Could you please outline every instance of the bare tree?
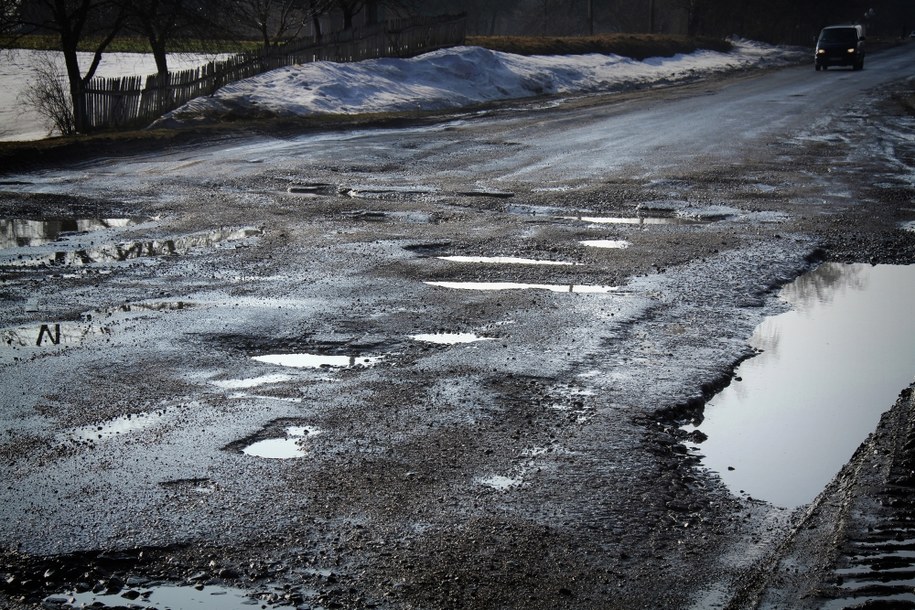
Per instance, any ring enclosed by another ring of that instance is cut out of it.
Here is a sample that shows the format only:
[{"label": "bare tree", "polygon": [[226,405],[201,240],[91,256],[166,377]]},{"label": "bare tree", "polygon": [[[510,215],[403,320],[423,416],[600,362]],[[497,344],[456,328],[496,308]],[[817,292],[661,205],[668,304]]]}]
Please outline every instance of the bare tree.
[{"label": "bare tree", "polygon": [[265,47],[273,46],[284,40],[296,37],[303,31],[314,11],[324,12],[327,5],[326,0],[314,0],[310,2],[303,0],[233,0],[229,3],[229,10],[234,20],[243,28],[250,28],[257,32]]},{"label": "bare tree", "polygon": [[12,33],[16,30],[17,20],[20,10],[20,0],[0,0],[0,35],[8,35]]},{"label": "bare tree", "polygon": [[[105,51],[121,29],[125,16],[122,6],[114,0],[31,0],[17,5],[19,9],[14,19],[14,26],[21,33],[32,31],[53,31],[58,37],[63,55],[73,113],[73,124],[75,132],[84,133],[89,125],[85,112],[84,93],[89,82],[95,74]],[[80,65],[78,50],[82,45],[91,45],[92,59],[84,72]]]},{"label": "bare tree", "polygon": [[160,75],[168,74],[168,51],[180,46],[181,36],[198,35],[208,28],[188,0],[120,0],[126,15],[125,28],[145,37],[149,44],[156,63],[157,71]]}]

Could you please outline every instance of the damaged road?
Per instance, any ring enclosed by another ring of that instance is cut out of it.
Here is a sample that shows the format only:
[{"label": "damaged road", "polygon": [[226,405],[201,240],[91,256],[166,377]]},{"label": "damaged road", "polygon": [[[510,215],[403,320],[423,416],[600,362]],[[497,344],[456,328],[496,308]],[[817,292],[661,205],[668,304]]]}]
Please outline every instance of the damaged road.
[{"label": "damaged road", "polygon": [[373,608],[560,608],[842,607],[854,545],[875,543],[862,532],[875,522],[906,540],[910,507],[898,492],[911,484],[911,393],[906,393],[833,483],[808,507],[782,507],[728,489],[684,443],[683,423],[700,421],[705,404],[754,353],[747,340],[764,317],[783,311],[777,290],[822,261],[915,264],[915,156],[911,44],[873,55],[865,72],[816,72],[806,66],[645,92],[498,108],[405,127],[227,137],[211,144],[93,159],[3,177],[0,183],[2,328],[0,607],[67,608],[101,599],[107,607],[193,603],[201,593],[220,607]]}]

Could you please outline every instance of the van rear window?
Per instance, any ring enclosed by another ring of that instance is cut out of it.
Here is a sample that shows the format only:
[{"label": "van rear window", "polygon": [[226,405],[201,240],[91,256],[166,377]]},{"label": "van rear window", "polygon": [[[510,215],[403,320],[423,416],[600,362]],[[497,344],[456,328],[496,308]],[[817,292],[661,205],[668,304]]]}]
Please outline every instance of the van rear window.
[{"label": "van rear window", "polygon": [[853,43],[857,42],[857,31],[853,28],[839,28],[835,29],[825,29],[821,32],[820,39],[821,42],[836,43]]}]

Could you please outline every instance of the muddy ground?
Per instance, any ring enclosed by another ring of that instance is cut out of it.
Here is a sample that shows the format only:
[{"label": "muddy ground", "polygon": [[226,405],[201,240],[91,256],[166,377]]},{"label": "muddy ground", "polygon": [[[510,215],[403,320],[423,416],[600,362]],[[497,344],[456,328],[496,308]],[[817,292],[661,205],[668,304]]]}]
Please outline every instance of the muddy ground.
[{"label": "muddy ground", "polygon": [[[904,81],[870,91],[870,103],[834,121],[829,136],[772,138],[759,152],[736,161],[664,167],[650,176],[618,171],[573,186],[490,180],[465,158],[508,159],[521,145],[499,133],[432,150],[423,130],[393,135],[386,144],[276,160],[251,151],[244,169],[220,163],[220,150],[247,145],[243,136],[224,135],[223,148],[136,152],[125,159],[86,160],[3,178],[0,215],[6,219],[133,218],[123,226],[66,234],[55,242],[12,250],[0,263],[3,399],[0,608],[66,608],[71,591],[111,592],[127,606],[142,593],[163,584],[238,587],[269,608],[563,608],[816,607],[845,595],[854,544],[911,538],[912,403],[907,392],[832,485],[809,507],[783,508],[728,491],[684,444],[680,423],[700,422],[704,402],[729,382],[736,363],[752,355],[746,340],[763,317],[781,311],[777,289],[820,261],[915,264],[915,233],[901,224],[915,220],[913,118],[905,102],[912,84]],[[350,357],[345,367],[289,368],[251,358],[292,353]],[[429,283],[467,281],[586,287],[595,292],[532,290],[473,291]],[[301,458],[263,459],[243,453],[253,442],[296,436]],[[442,260],[456,256],[517,256],[574,265],[485,265]],[[484,341],[446,345],[411,339],[421,333],[476,333]],[[694,86],[641,94],[643,103],[702,94]],[[585,217],[663,218],[663,224],[596,224]],[[581,245],[591,239],[626,240],[628,249],[599,249]],[[569,101],[580,108],[605,108],[607,99]],[[562,110],[524,107],[534,117]],[[60,344],[49,340],[60,324]]]}]

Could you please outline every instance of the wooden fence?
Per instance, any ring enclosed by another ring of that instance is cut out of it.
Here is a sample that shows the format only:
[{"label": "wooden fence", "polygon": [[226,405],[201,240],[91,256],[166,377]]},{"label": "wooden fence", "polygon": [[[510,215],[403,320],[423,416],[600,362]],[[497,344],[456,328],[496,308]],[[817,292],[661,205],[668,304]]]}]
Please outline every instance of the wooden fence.
[{"label": "wooden fence", "polygon": [[266,48],[258,52],[240,54],[224,60],[212,62],[198,68],[159,75],[91,79],[84,93],[85,123],[87,130],[93,131],[141,127],[149,124],[166,113],[197,97],[210,95],[225,85],[281,67],[317,61],[351,62],[382,57],[410,57],[438,49],[462,44],[465,37],[465,17],[460,16],[402,19],[363,28],[356,28],[319,37],[295,40],[281,46]]}]

